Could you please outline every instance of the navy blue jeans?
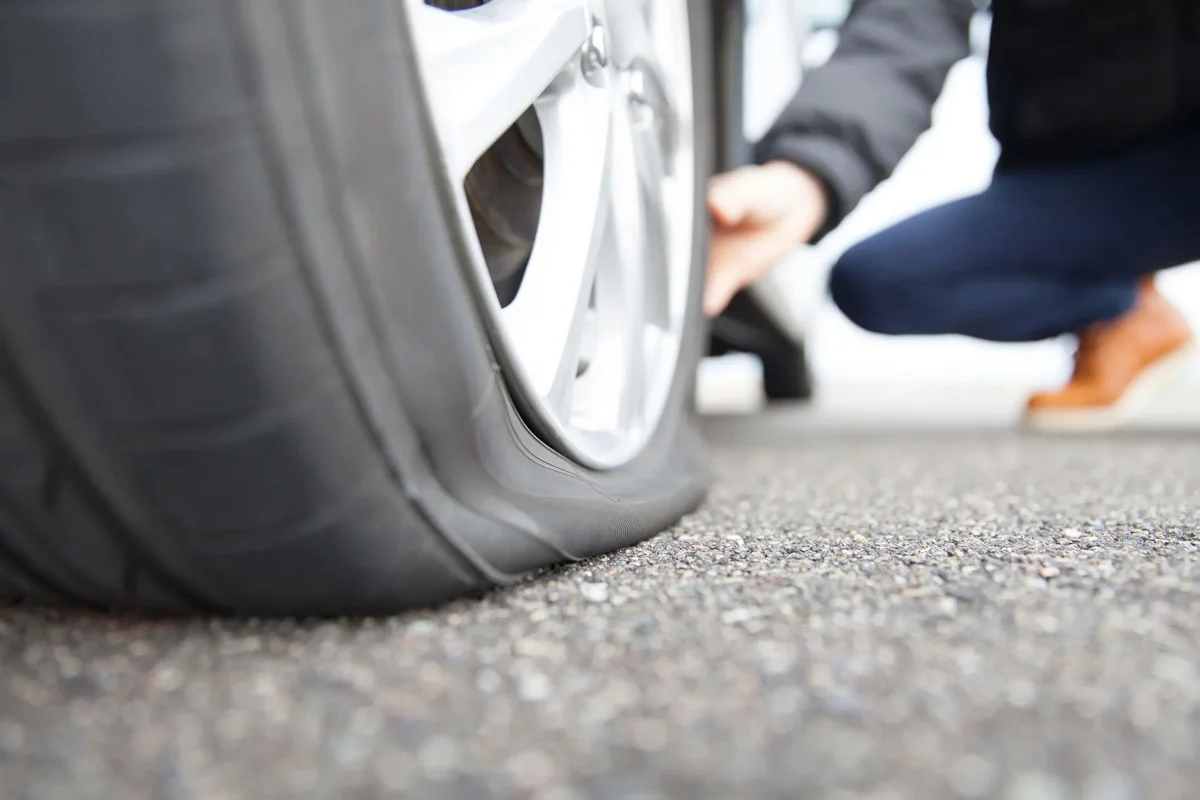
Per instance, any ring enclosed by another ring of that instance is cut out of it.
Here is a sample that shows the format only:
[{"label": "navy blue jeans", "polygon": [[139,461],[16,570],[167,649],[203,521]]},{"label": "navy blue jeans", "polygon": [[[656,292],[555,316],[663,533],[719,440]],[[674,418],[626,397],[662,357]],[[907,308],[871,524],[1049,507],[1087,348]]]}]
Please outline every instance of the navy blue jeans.
[{"label": "navy blue jeans", "polygon": [[894,335],[959,334],[1000,342],[1032,341],[1078,331],[1096,321],[1118,317],[1132,306],[1138,277],[1200,258],[1200,129],[1161,138],[1115,157],[1051,168],[1010,170],[998,167],[988,190],[920,213],[852,247],[839,260],[829,276],[832,299],[849,319],[869,331]]}]

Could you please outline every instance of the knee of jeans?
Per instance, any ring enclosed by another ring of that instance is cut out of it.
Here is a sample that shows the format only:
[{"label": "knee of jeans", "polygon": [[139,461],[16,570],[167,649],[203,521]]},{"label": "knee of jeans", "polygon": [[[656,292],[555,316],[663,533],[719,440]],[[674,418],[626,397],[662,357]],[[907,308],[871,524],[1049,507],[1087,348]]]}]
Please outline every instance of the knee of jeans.
[{"label": "knee of jeans", "polygon": [[898,334],[906,331],[897,313],[901,306],[898,295],[901,289],[890,277],[895,272],[874,248],[864,247],[862,243],[849,249],[838,259],[829,276],[829,292],[834,303],[850,321],[867,331],[886,334]]}]

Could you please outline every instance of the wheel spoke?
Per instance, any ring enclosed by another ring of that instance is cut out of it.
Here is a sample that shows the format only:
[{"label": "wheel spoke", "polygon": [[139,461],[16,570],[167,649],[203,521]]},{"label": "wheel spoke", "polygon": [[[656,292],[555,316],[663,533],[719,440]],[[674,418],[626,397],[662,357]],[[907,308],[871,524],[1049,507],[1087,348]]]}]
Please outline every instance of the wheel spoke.
[{"label": "wheel spoke", "polygon": [[614,116],[612,184],[614,201],[611,230],[617,261],[613,266],[613,293],[605,298],[612,314],[625,321],[625,325],[616,325],[620,342],[613,343],[619,348],[622,366],[616,424],[620,426],[634,426],[642,420],[646,381],[644,340],[647,294],[647,276],[661,269],[660,255],[653,252],[657,211],[646,189],[646,178],[639,168],[637,133],[634,129],[635,121],[628,105],[619,103]]},{"label": "wheel spoke", "polygon": [[636,60],[650,58],[653,53],[653,44],[650,37],[649,23],[651,11],[649,0],[606,0],[605,7],[606,11],[605,22],[612,34],[612,49],[614,61],[619,68],[626,68]]},{"label": "wheel spoke", "polygon": [[631,161],[638,179],[637,191],[642,209],[643,242],[641,246],[644,269],[641,285],[645,292],[643,314],[646,321],[665,328],[669,323],[669,303],[668,260],[671,255],[666,235],[668,221],[664,188],[668,167],[661,131],[653,124],[640,124],[635,119],[630,129]]},{"label": "wheel spoke", "polygon": [[677,58],[679,44],[675,39],[678,27],[671,18],[673,13],[670,3],[654,3],[649,0],[607,0],[607,24],[611,31],[613,60],[620,70],[641,72],[642,76],[640,91],[647,102],[655,108],[666,131],[673,131],[680,122],[681,105],[678,101],[683,87],[679,86],[671,70],[664,69],[664,55],[667,60]]},{"label": "wheel spoke", "polygon": [[627,103],[628,97],[621,94],[614,106],[610,172],[612,204],[598,259],[599,263],[596,279],[596,316],[602,332],[592,364],[576,385],[572,411],[577,424],[596,429],[636,430],[647,422],[647,393],[653,380],[649,371],[659,356],[659,342],[668,335],[669,317],[666,245],[661,191],[662,159],[655,156],[660,141],[646,119],[638,120],[640,109]]},{"label": "wheel spoke", "polygon": [[611,109],[609,92],[591,87],[578,78],[574,87],[539,101],[536,105],[545,147],[545,188],[537,238],[516,297],[503,311],[503,324],[517,351],[521,352],[536,393],[564,413],[569,408],[571,387],[578,367],[588,305],[594,285],[601,244],[611,206],[611,185],[609,179]]},{"label": "wheel spoke", "polygon": [[464,177],[481,154],[530,106],[580,50],[589,33],[591,19],[586,0],[497,0],[467,11],[447,11],[428,6],[418,0],[409,0],[423,72],[428,77],[426,89],[450,172],[457,179]]},{"label": "wheel spoke", "polygon": [[[621,222],[617,213],[621,209],[615,205],[610,211],[597,255],[598,271],[595,287],[595,314],[597,335],[588,370],[574,382],[570,402],[571,423],[583,429],[595,431],[619,429],[628,412],[624,399],[629,391],[629,372],[633,368],[628,359],[630,348],[630,320],[637,311],[637,302],[633,308],[626,305],[626,286],[620,273],[625,260],[622,254],[623,245],[630,237],[617,235]],[[613,196],[618,197],[619,175],[614,174]],[[621,149],[614,139],[614,151]]]},{"label": "wheel spoke", "polygon": [[661,89],[675,125],[689,128],[692,123],[690,94],[692,90],[690,79],[684,77],[690,73],[690,65],[686,72],[665,68],[666,64],[688,64],[690,51],[686,36],[680,36],[674,33],[687,24],[686,15],[680,15],[678,7],[671,3],[656,2],[649,6],[647,12],[650,35],[654,43],[652,61],[655,76],[659,79],[657,86]]}]

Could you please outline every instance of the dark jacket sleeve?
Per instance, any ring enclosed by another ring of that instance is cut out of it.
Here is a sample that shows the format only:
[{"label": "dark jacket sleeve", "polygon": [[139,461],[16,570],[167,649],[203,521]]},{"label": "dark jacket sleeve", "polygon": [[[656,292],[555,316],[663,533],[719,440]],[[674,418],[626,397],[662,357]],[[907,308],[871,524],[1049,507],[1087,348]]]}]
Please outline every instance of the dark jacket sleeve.
[{"label": "dark jacket sleeve", "polygon": [[824,183],[829,193],[830,217],[817,239],[837,225],[873,187],[885,180],[931,122],[931,111],[951,67],[969,54],[969,26],[976,7],[972,0],[855,0],[840,31],[839,44],[828,62],[805,76],[800,89],[756,147],[755,161],[786,160],[804,167]]}]

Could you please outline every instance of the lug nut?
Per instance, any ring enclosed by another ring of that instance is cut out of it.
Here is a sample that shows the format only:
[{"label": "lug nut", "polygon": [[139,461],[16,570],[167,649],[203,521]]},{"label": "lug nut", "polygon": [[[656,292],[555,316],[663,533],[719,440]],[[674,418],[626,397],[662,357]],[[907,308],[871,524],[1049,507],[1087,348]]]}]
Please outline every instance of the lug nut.
[{"label": "lug nut", "polygon": [[601,25],[597,25],[592,28],[582,53],[581,64],[583,75],[589,82],[596,86],[604,85],[604,71],[609,62],[609,48],[607,31]]}]

